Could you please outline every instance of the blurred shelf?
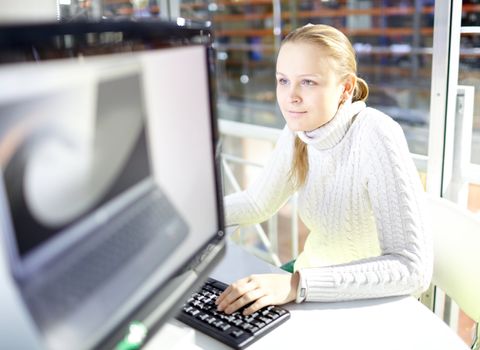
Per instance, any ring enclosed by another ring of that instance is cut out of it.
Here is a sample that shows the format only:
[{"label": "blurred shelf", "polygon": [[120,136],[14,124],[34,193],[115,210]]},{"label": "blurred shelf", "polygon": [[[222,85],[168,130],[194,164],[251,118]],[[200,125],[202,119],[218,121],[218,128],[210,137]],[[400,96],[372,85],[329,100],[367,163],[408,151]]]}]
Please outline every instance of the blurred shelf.
[{"label": "blurred shelf", "polygon": [[[273,28],[257,29],[253,29],[244,28],[240,29],[219,29],[215,30],[215,35],[218,37],[232,36],[245,37],[254,36],[259,37],[270,36],[274,36]],[[286,34],[286,30],[284,33]]]},{"label": "blurred shelf", "polygon": [[273,14],[270,12],[268,13],[256,13],[234,14],[213,14],[211,19],[215,22],[227,22],[240,21],[263,20],[272,18]]},{"label": "blurred shelf", "polygon": [[[385,37],[398,36],[413,36],[416,32],[414,29],[405,27],[401,28],[369,28],[351,29],[344,27],[338,27],[338,29],[348,36],[381,36]],[[230,36],[236,36],[241,37],[256,36],[260,37],[267,36],[274,36],[273,28],[259,29],[250,29],[246,28],[236,29],[220,29],[220,28],[215,31],[217,37]],[[419,32],[425,36],[433,36],[433,28],[429,27],[422,27]],[[291,30],[286,29],[281,31],[284,36]]]},{"label": "blurred shelf", "polygon": [[[407,77],[412,77],[414,73],[413,69],[410,67],[386,66],[384,65],[369,65],[362,63],[359,70],[360,75],[367,74],[383,74],[396,76]],[[431,67],[427,68],[422,68],[418,69],[415,73],[417,78],[418,77],[426,78],[430,79],[431,73]]]},{"label": "blurred shelf", "polygon": [[183,3],[180,5],[180,9],[203,9],[208,7],[212,3],[218,6],[232,6],[255,5],[272,5],[272,0],[225,0],[209,3],[204,2],[192,3]]},{"label": "blurred shelf", "polygon": [[[387,0],[360,1],[344,0],[327,1],[319,0],[223,0],[211,2],[194,0],[180,5],[182,11],[211,21],[214,34],[217,39],[215,45],[222,75],[219,79],[223,103],[253,106],[263,106],[271,111],[276,104],[274,82],[276,50],[282,37],[289,33],[293,28],[308,23],[323,23],[332,25],[347,35],[353,43],[357,55],[359,75],[367,79],[371,94],[368,104],[381,108],[395,119],[413,124],[425,124],[430,95],[434,13],[433,1],[426,7],[423,0],[387,1],[393,5],[386,6]],[[478,38],[480,27],[463,27],[460,54],[460,63],[465,75],[473,81],[480,80],[480,50]],[[480,4],[464,4],[462,8],[463,15],[474,14],[480,17]],[[240,82],[240,76],[247,76],[247,80],[246,85]],[[273,9],[280,3],[280,8]]]},{"label": "blurred shelf", "polygon": [[[386,16],[406,16],[415,14],[416,8],[412,6],[391,6],[389,7],[353,8],[340,8],[334,9],[325,7],[321,9],[304,11],[298,11],[297,14],[301,17],[341,17],[357,15]],[[218,7],[221,6],[234,6],[257,5],[273,5],[273,0],[224,0],[220,1],[207,3],[205,2],[185,3],[185,2],[180,5],[180,9],[204,9],[213,4]],[[462,7],[462,13],[471,13],[480,12],[480,5],[474,4],[464,4]],[[434,14],[434,6],[425,6],[421,8],[421,14]],[[124,0],[106,0],[106,3],[116,2],[117,3],[124,3],[129,2]],[[288,1],[285,0],[280,2],[286,3]],[[284,15],[288,17],[289,13]]]},{"label": "blurred shelf", "polygon": [[[337,28],[349,36],[387,36],[412,36],[418,33],[414,28],[405,27],[393,28],[379,28],[362,28],[358,29],[342,28]],[[433,36],[433,27],[422,27],[419,31],[420,34],[426,36]]]},{"label": "blurred shelf", "polygon": [[411,81],[400,81],[396,80],[391,82],[385,81],[379,82],[369,81],[369,88],[370,92],[384,92],[389,90],[393,90],[416,91],[430,91],[431,87],[430,84],[430,80],[425,82],[420,80],[415,82],[413,85]]},{"label": "blurred shelf", "polygon": [[[415,14],[415,7],[397,8],[388,8],[353,9],[330,9],[326,8],[304,11],[299,11],[296,13],[296,17],[301,18],[305,18],[326,17],[330,18],[352,16],[362,15],[379,16],[410,15]],[[267,13],[256,13],[234,14],[213,14],[213,19],[216,21],[235,21],[254,20],[272,18],[273,14],[271,12]],[[433,7],[426,7],[422,9],[422,14],[431,14],[435,11]],[[282,19],[291,19],[291,13],[282,13]]]},{"label": "blurred shelf", "polygon": [[237,67],[246,68],[244,67],[253,68],[260,68],[258,67],[266,68],[272,71],[272,80],[274,76],[274,73],[272,67],[274,62],[270,60],[258,61],[250,61],[246,62],[239,60],[229,60],[224,62],[225,66],[230,67]]},{"label": "blurred shelf", "polygon": [[[382,65],[377,64],[375,65],[364,63],[360,63],[359,75],[372,74],[380,74],[405,77],[412,77],[414,70],[410,67],[402,67],[390,65],[390,66],[384,64]],[[274,59],[269,60],[249,61],[237,59],[229,59],[223,62],[224,65],[233,69],[240,68],[266,68],[271,71],[272,78],[274,75]],[[430,78],[431,72],[431,66],[426,68],[419,68],[415,74],[416,77]]]},{"label": "blurred shelf", "polygon": [[244,43],[240,44],[216,44],[215,48],[219,51],[226,51],[230,50],[239,51],[257,51],[273,53],[275,52],[275,46],[271,44],[257,44],[259,43],[253,44]]},{"label": "blurred shelf", "polygon": [[[326,17],[341,17],[361,15],[380,16],[405,16],[414,15],[416,10],[415,7],[373,7],[371,8],[356,9],[354,8],[332,9],[322,9],[307,11],[299,11],[297,14],[299,18]],[[431,6],[421,8],[421,14],[434,14],[434,8],[435,7]]]}]

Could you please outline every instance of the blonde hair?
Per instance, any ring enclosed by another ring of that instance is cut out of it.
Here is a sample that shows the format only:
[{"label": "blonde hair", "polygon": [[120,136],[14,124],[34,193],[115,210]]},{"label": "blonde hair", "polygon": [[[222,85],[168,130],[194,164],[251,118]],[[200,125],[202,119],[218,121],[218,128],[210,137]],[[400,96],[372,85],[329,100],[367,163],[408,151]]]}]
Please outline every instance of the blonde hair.
[{"label": "blonde hair", "polygon": [[[306,43],[316,45],[324,50],[323,51],[331,60],[333,68],[340,81],[343,81],[352,75],[356,77],[356,84],[353,91],[352,102],[359,101],[364,101],[368,98],[369,90],[367,83],[362,79],[357,76],[357,68],[355,52],[348,38],[340,31],[330,26],[321,24],[315,25],[309,24],[293,31],[288,34],[283,41],[282,46],[286,43]],[[305,183],[309,168],[308,161],[307,145],[297,137],[295,138],[294,153],[292,163],[292,168],[290,174],[290,179],[293,180],[297,187],[301,187]]]}]

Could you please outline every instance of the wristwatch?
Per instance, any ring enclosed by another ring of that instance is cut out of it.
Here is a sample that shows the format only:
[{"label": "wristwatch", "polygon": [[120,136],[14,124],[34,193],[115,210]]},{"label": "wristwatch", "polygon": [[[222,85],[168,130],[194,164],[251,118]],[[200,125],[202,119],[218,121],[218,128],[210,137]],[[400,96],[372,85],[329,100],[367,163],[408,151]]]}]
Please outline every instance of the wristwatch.
[{"label": "wristwatch", "polygon": [[305,301],[307,292],[307,286],[306,281],[300,270],[296,271],[296,272],[299,276],[299,281],[297,290],[297,294],[295,302],[298,303],[303,303],[301,302]]}]

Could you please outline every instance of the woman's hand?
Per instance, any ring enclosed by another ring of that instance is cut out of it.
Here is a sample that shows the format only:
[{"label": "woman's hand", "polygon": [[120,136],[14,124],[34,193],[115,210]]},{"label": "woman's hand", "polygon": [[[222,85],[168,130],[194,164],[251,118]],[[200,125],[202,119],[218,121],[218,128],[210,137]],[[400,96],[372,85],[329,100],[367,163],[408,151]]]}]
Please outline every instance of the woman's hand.
[{"label": "woman's hand", "polygon": [[278,305],[285,304],[296,299],[297,289],[299,280],[298,273],[292,274],[272,274],[252,275],[246,278],[239,280],[232,284],[218,297],[216,302],[218,311],[223,311],[228,314],[232,313],[246,305],[252,304],[243,311],[244,315],[249,315],[262,308],[269,305]]}]

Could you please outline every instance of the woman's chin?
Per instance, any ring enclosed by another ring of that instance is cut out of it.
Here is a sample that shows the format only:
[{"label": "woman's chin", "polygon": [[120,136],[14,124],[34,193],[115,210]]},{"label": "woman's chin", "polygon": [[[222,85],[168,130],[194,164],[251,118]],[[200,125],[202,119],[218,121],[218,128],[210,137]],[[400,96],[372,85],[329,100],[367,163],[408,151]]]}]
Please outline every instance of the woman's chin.
[{"label": "woman's chin", "polygon": [[291,131],[297,132],[302,131],[306,131],[304,126],[300,123],[296,121],[287,121],[287,125]]}]

